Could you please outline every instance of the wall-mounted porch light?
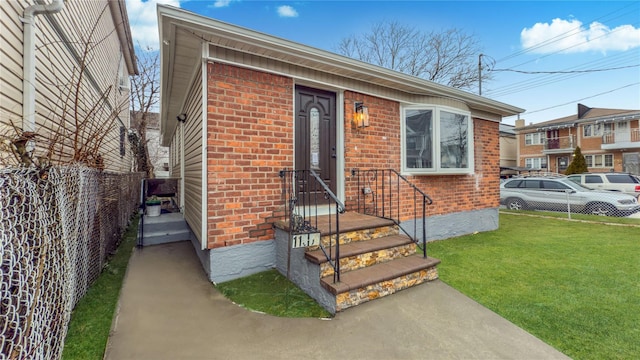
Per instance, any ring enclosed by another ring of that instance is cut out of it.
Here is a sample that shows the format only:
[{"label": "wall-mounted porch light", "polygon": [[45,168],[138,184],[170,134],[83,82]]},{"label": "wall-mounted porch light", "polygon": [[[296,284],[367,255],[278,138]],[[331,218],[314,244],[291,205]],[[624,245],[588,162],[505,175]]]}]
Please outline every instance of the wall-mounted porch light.
[{"label": "wall-mounted porch light", "polygon": [[187,115],[186,113],[182,113],[178,115],[177,116],[176,118],[178,122],[185,123]]},{"label": "wall-mounted porch light", "polygon": [[368,107],[364,106],[363,102],[354,102],[354,111],[352,123],[353,127],[358,128],[363,128],[369,126],[369,120]]}]

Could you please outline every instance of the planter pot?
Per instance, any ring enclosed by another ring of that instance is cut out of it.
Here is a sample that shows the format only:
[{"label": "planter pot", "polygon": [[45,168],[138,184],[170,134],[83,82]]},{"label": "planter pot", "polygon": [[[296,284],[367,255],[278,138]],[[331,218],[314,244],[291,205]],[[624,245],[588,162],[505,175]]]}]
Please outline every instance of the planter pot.
[{"label": "planter pot", "polygon": [[161,212],[161,205],[147,205],[146,208],[147,216],[159,216]]}]

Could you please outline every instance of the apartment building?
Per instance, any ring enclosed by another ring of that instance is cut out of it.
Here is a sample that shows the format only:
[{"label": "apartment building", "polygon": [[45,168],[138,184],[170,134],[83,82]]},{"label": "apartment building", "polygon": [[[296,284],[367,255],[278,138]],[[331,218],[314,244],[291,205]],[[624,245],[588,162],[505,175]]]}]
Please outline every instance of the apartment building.
[{"label": "apartment building", "polygon": [[552,172],[563,173],[570,164],[574,150],[579,146],[588,166],[589,172],[604,172],[613,171],[640,174],[640,110],[592,108],[582,104],[577,104],[577,114],[565,117],[534,124],[525,125],[525,120],[517,120],[515,128],[518,152],[517,156],[518,166],[533,169]]}]

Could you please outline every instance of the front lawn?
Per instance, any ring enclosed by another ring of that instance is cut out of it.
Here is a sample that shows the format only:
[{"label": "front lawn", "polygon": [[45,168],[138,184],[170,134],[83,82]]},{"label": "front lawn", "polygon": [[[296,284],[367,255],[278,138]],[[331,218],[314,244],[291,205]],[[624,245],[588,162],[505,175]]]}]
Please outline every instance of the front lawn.
[{"label": "front lawn", "polygon": [[429,243],[429,256],[441,259],[442,263],[438,266],[440,279],[571,357],[577,359],[635,359],[640,353],[640,255],[640,227],[581,222],[501,213],[499,230]]}]

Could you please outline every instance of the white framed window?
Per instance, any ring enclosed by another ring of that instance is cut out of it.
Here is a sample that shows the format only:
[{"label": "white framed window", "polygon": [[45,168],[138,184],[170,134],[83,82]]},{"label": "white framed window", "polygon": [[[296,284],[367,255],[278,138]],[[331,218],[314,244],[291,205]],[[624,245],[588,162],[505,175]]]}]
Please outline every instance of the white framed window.
[{"label": "white framed window", "polygon": [[596,126],[598,125],[592,124],[586,124],[584,125],[583,126],[583,137],[592,137],[597,136],[597,131]]},{"label": "white framed window", "polygon": [[613,154],[598,154],[596,155],[585,155],[585,160],[587,167],[592,168],[613,168]]},{"label": "white framed window", "polygon": [[473,173],[473,126],[470,113],[456,109],[438,106],[410,106],[402,109],[402,165],[403,173],[416,175],[433,174],[466,174]]},{"label": "white framed window", "polygon": [[525,134],[525,145],[539,145],[543,143],[544,135],[544,134],[540,132],[535,132],[537,133],[529,133]]},{"label": "white framed window", "polygon": [[545,157],[539,157],[535,158],[525,158],[525,167],[531,169],[546,169],[547,167],[547,158]]},{"label": "white framed window", "polygon": [[583,137],[599,137],[612,130],[612,123],[599,123],[597,124],[588,124],[582,125],[583,129]]}]

